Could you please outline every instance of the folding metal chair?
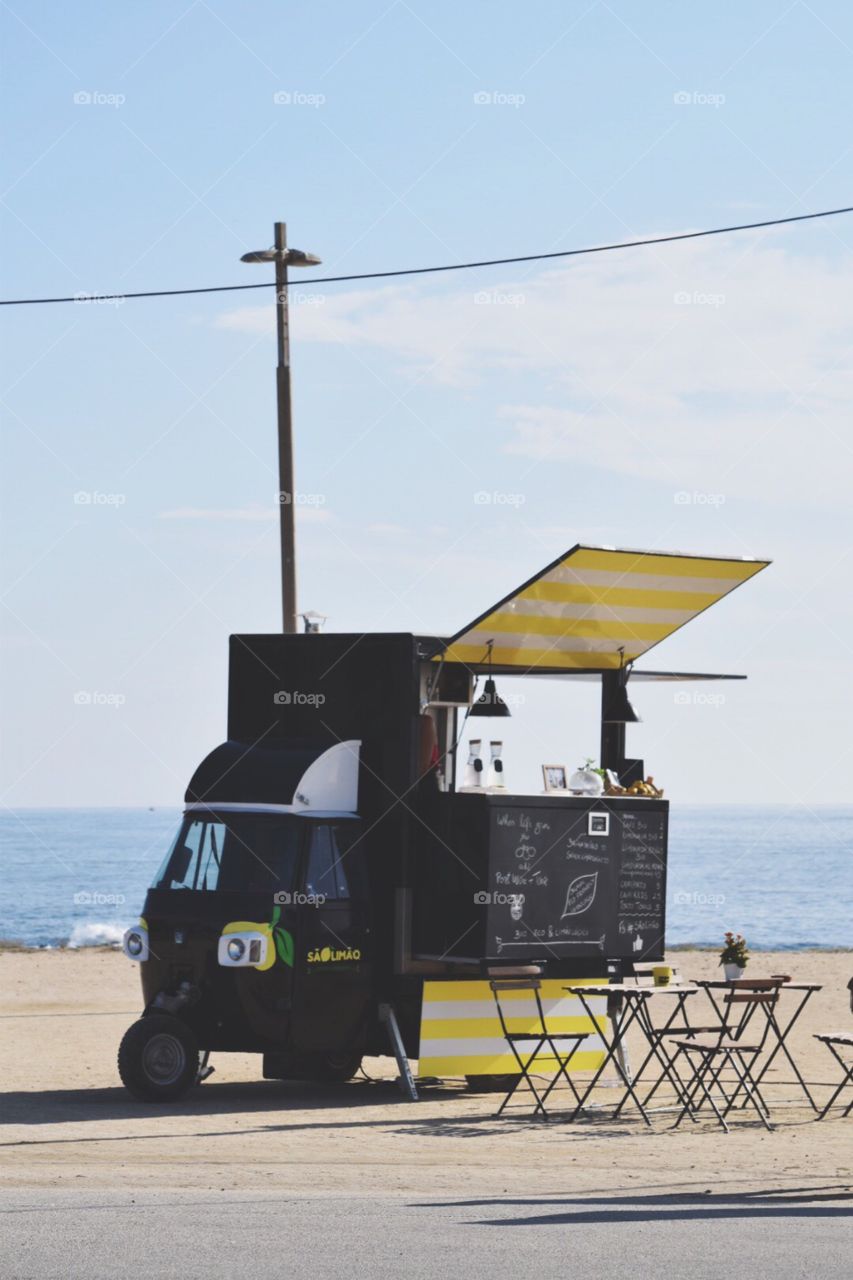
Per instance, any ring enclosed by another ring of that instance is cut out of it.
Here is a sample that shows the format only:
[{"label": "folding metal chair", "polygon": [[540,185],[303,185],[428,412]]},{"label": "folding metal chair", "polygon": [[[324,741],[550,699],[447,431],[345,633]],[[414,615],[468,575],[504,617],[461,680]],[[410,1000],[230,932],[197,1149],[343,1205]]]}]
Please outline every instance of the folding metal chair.
[{"label": "folding metal chair", "polygon": [[[735,980],[731,992],[724,997],[725,1010],[720,1027],[712,1034],[698,1034],[675,1040],[677,1051],[673,1059],[673,1068],[682,1056],[689,1061],[694,1073],[685,1086],[681,1099],[682,1109],[673,1127],[678,1127],[686,1114],[695,1122],[697,1113],[706,1102],[710,1105],[724,1130],[728,1132],[727,1117],[741,1093],[745,1093],[744,1104],[751,1103],[765,1127],[770,1131],[769,1109],[753,1076],[755,1062],[764,1048],[771,1025],[771,1015],[778,998],[778,986],[761,989],[741,990]],[[763,1033],[759,1035],[746,1035],[753,1012],[762,1006],[767,1014]],[[726,1093],[723,1071],[729,1067],[734,1071],[735,1079],[733,1091]],[[730,1015],[734,1017],[734,1005],[744,1006],[734,1028],[730,1024]],[[724,1105],[721,1111],[714,1096],[715,1089]]]},{"label": "folding metal chair", "polygon": [[[522,1082],[526,1083],[535,1100],[534,1116],[548,1119],[544,1104],[561,1078],[567,1082],[578,1106],[581,1099],[566,1067],[590,1032],[553,1032],[548,1027],[541,997],[541,982],[537,977],[492,979],[490,983],[503,1035],[520,1070],[495,1115],[501,1115]],[[541,1095],[530,1074],[547,1045],[547,1058],[553,1058],[557,1067],[556,1073]],[[510,1007],[505,1011],[501,999],[502,995],[510,992],[526,992],[533,996],[536,1013],[532,1018],[528,1007],[524,1013],[512,1009],[513,1001],[506,1002]],[[522,1021],[527,1024],[523,1030],[512,1030],[509,1023]],[[566,1044],[571,1046],[567,1049],[559,1047]]]},{"label": "folding metal chair", "polygon": [[[815,1038],[827,1045],[842,1068],[844,1074],[842,1080],[817,1118],[822,1119],[826,1116],[847,1085],[853,1086],[853,1057],[847,1062],[839,1051],[838,1045],[847,1049],[853,1049],[853,1034],[840,1032],[816,1034]],[[853,1108],[853,1098],[844,1111],[843,1116],[848,1116]]]}]

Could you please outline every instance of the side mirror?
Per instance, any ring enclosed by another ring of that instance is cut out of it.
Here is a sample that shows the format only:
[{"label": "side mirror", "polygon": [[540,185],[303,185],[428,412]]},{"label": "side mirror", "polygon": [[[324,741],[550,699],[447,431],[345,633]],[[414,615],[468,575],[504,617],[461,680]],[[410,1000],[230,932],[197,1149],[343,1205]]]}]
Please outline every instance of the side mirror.
[{"label": "side mirror", "polygon": [[172,864],[169,870],[169,876],[172,881],[180,883],[184,881],[192,859],[194,855],[193,849],[189,845],[184,845],[177,848],[173,856]]}]

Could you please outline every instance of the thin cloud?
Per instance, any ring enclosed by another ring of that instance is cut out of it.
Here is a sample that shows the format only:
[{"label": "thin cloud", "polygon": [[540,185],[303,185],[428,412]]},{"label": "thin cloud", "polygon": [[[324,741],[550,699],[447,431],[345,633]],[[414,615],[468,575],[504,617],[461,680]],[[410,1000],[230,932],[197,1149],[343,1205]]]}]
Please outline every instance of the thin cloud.
[{"label": "thin cloud", "polygon": [[[272,522],[278,519],[278,509],[251,506],[242,508],[206,508],[186,507],[160,512],[157,518],[165,520],[220,522],[225,521],[248,522]],[[330,513],[321,507],[313,506],[299,506],[297,510],[297,519],[312,522],[325,522],[331,518]]]},{"label": "thin cloud", "polygon": [[[693,501],[747,497],[767,503],[812,507],[847,501],[853,447],[849,433],[849,406],[853,382],[849,357],[853,328],[853,251],[846,251],[835,236],[816,241],[832,248],[832,257],[789,250],[790,234],[765,233],[592,259],[496,282],[478,273],[454,280],[453,292],[431,293],[411,284],[327,296],[325,306],[299,309],[298,339],[383,351],[401,371],[428,386],[489,388],[491,422],[485,423],[494,450],[523,459],[519,475],[533,477],[543,462],[570,469],[579,464],[659,482]],[[219,326],[258,332],[274,323],[270,308],[241,308],[219,317]]]}]

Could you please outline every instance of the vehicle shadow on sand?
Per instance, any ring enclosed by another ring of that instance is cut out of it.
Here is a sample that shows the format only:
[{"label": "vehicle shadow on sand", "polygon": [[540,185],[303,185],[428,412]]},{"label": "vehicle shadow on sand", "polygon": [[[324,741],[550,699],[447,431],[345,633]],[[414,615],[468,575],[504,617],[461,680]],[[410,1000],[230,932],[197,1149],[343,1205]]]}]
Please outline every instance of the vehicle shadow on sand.
[{"label": "vehicle shadow on sand", "polygon": [[[133,1099],[122,1087],[0,1092],[0,1115],[4,1126],[25,1125],[39,1126],[94,1121],[156,1119],[162,1117],[193,1117],[265,1114],[277,1110],[298,1112],[351,1111],[398,1104],[410,1122],[417,1123],[417,1106],[404,1097],[396,1081],[358,1079],[344,1083],[325,1084],[297,1081],[266,1081],[205,1084],[174,1102],[144,1102]],[[460,1081],[446,1085],[419,1086],[419,1095],[424,1102],[452,1099],[474,1101]],[[328,1126],[387,1124],[388,1120],[356,1120],[349,1122],[336,1117]],[[312,1118],[305,1127],[317,1127],[323,1120]],[[423,1117],[422,1123],[440,1123],[430,1117]],[[470,1123],[479,1118],[470,1114],[463,1118]]]},{"label": "vehicle shadow on sand", "polygon": [[[507,1134],[558,1129],[574,1139],[610,1139],[670,1131],[672,1115],[657,1116],[652,1132],[643,1126],[638,1116],[626,1114],[616,1119],[606,1112],[591,1111],[570,1123],[572,1111],[553,1110],[546,1123],[533,1115],[532,1107],[517,1106],[499,1117],[495,1114],[503,1094],[488,1097],[468,1091],[462,1081],[419,1085],[420,1104],[407,1101],[395,1080],[357,1079],[345,1083],[323,1084],[295,1081],[267,1081],[206,1084],[171,1104],[134,1101],[123,1088],[79,1089],[0,1092],[0,1116],[7,1130],[13,1126],[47,1126],[123,1120],[135,1126],[155,1122],[148,1131],[87,1136],[0,1137],[0,1148],[87,1142],[140,1142],[195,1136],[171,1128],[166,1133],[158,1121],[242,1116],[246,1123],[224,1130],[213,1127],[202,1130],[205,1137],[229,1137],[306,1130],[384,1129],[402,1136],[484,1138],[498,1131]],[[805,1115],[785,1117],[788,1123],[799,1124],[811,1119]],[[271,1113],[281,1112],[281,1120],[270,1120]],[[739,1127],[749,1127],[750,1120],[739,1120]]]}]

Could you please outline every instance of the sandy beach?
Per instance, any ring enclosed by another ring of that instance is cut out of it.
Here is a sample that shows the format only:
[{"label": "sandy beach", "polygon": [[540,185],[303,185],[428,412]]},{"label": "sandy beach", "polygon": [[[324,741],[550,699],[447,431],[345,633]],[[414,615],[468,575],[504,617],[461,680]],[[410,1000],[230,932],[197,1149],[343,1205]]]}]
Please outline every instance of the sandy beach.
[{"label": "sandy beach", "polygon": [[[672,1131],[673,1113],[656,1113],[650,1132],[631,1111],[615,1122],[599,1116],[573,1124],[534,1122],[526,1105],[507,1118],[494,1120],[495,1095],[472,1095],[457,1081],[426,1089],[419,1104],[403,1101],[393,1081],[397,1071],[391,1059],[365,1060],[366,1079],[329,1087],[261,1081],[259,1057],[218,1054],[213,1077],[176,1106],[146,1105],[131,1100],[120,1085],[115,1068],[118,1040],[140,1009],[138,972],[119,952],[86,950],[0,953],[2,1041],[2,1177],[11,1188],[246,1191],[251,1189],[319,1193],[502,1193],[508,1188],[537,1194],[652,1189],[718,1193],[853,1187],[851,1124],[839,1111],[818,1124],[799,1092],[775,1068],[768,1094],[776,1129],[768,1134],[753,1115],[738,1113],[727,1136],[709,1122]],[[840,952],[762,953],[753,957],[750,976],[789,972],[798,981],[821,983],[789,1042],[818,1103],[827,1098],[839,1070],[813,1032],[851,1028],[846,984],[853,971],[853,953]],[[718,978],[715,953],[680,951],[671,957],[687,978]],[[614,1094],[604,1087],[598,1097],[605,1104]]]}]

